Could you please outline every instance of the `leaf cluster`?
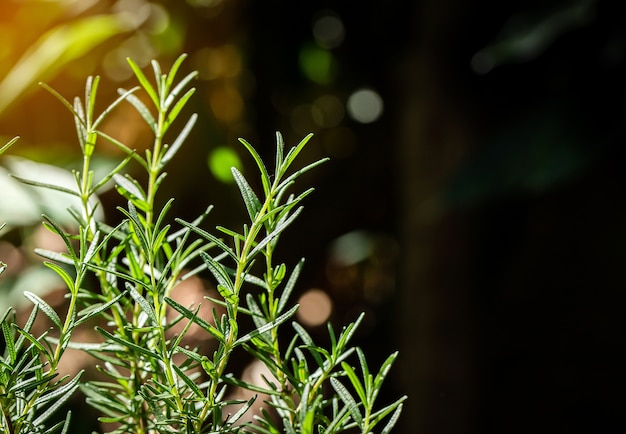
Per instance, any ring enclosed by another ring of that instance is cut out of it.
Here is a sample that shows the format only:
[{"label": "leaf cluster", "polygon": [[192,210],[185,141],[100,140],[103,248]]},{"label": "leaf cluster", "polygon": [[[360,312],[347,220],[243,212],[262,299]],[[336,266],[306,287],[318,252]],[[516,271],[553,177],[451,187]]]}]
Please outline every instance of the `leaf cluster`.
[{"label": "leaf cluster", "polygon": [[[48,419],[79,387],[114,433],[157,433],[161,432],[212,433],[252,432],[267,433],[337,433],[354,429],[367,434],[385,422],[380,432],[389,433],[401,413],[404,397],[379,408],[376,399],[397,353],[390,355],[376,374],[371,373],[362,350],[349,344],[363,316],[338,332],[329,324],[330,349],[318,345],[294,317],[299,306],[288,303],[305,261],[297,261],[290,270],[286,263],[277,264],[274,258],[281,237],[302,211],[302,202],[314,189],[293,192],[299,176],[325,162],[326,158],[299,167],[295,162],[311,138],[311,134],[288,150],[277,132],[274,168],[270,170],[250,142],[240,139],[260,174],[261,191],[256,192],[242,171],[231,169],[249,220],[239,229],[217,226],[214,233],[201,226],[211,207],[192,222],[168,216],[174,199],[157,208],[157,193],[166,175],[164,169],[185,142],[198,117],[192,113],[175,133],[173,124],[182,114],[195,89],[188,87],[196,72],[177,78],[185,57],[179,57],[166,74],[154,60],[151,79],[130,59],[129,64],[140,85],[129,90],[120,89],[118,98],[96,115],[97,77],[87,79],[84,98],[77,98],[71,103],[49,86],[43,86],[63,104],[72,115],[83,160],[82,169],[74,171],[75,189],[24,179],[20,181],[79,197],[81,209],[68,208],[78,230],[70,231],[44,216],[43,225],[65,243],[63,253],[37,249],[48,267],[60,276],[68,288],[68,311],[61,315],[34,293],[24,294],[34,305],[27,324],[19,327],[11,310],[1,319],[5,348],[0,363],[0,401],[3,430],[11,433],[68,431],[69,418],[47,427]],[[98,128],[109,113],[122,103],[131,103],[153,133],[153,145],[142,155]],[[200,273],[212,279],[220,297],[206,297],[214,307],[209,318],[200,315],[200,306],[184,305],[170,297],[174,286]],[[83,382],[80,377],[56,379],[58,365],[67,347],[81,349],[94,357],[104,380]],[[98,191],[111,181],[128,205],[117,208],[123,221],[113,228],[95,218]],[[123,150],[127,156],[107,175],[96,180],[90,163],[99,142],[105,140]],[[260,384],[244,381],[231,369],[234,351],[245,351],[265,366],[270,374]],[[185,337],[194,325],[217,343],[211,355],[185,345]],[[76,327],[94,325],[101,342],[80,344],[71,338]],[[49,320],[55,333],[32,334],[32,325],[40,312]],[[148,174],[143,184],[123,170],[132,160]],[[232,399],[239,388],[254,392],[252,399]],[[168,320],[167,312],[174,312],[177,318]],[[254,401],[265,400],[259,411]]]}]

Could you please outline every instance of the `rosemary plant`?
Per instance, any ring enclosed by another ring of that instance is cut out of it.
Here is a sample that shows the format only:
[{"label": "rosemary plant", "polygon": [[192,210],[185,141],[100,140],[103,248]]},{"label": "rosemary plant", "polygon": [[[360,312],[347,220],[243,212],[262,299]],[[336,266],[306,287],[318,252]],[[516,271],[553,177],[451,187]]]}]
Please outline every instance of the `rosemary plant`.
[{"label": "rosemary plant", "polygon": [[[43,225],[62,239],[67,249],[63,252],[36,250],[68,286],[68,311],[61,314],[34,293],[24,294],[35,305],[25,326],[17,325],[12,309],[1,318],[5,352],[0,358],[0,400],[2,433],[68,432],[70,415],[58,423],[45,424],[79,387],[113,433],[231,433],[235,432],[288,433],[390,432],[401,412],[405,397],[380,407],[375,400],[398,353],[390,354],[377,373],[370,372],[364,353],[349,344],[363,316],[337,332],[328,324],[330,348],[320,347],[300,324],[292,320],[299,306],[288,303],[303,265],[303,259],[291,267],[276,263],[274,256],[283,231],[300,215],[303,201],[314,189],[292,193],[297,177],[324,162],[325,158],[299,167],[295,161],[312,135],[288,150],[277,132],[275,165],[271,172],[250,143],[240,140],[258,168],[262,190],[256,193],[242,173],[233,167],[232,173],[244,203],[249,223],[238,229],[219,226],[212,232],[200,227],[211,208],[192,222],[168,216],[173,199],[158,207],[157,194],[166,176],[165,168],[183,144],[198,118],[194,113],[183,124],[182,130],[174,132],[171,127],[195,91],[188,87],[196,73],[176,79],[185,56],[180,56],[166,74],[154,60],[152,81],[132,60],[128,61],[140,85],[130,90],[119,89],[119,97],[98,115],[95,110],[99,78],[88,78],[83,101],[77,97],[72,103],[44,84],[73,116],[83,158],[82,169],[74,172],[75,190],[23,178],[22,182],[79,197],[81,209],[68,209],[78,229],[72,233],[44,215]],[[154,134],[152,146],[141,155],[98,128],[109,113],[120,103],[131,103]],[[213,309],[212,318],[201,317],[199,307],[184,305],[172,299],[171,291],[181,282],[201,272],[212,278],[220,295],[207,301],[224,310]],[[80,348],[93,356],[106,381],[81,381],[81,373],[73,378],[57,378],[58,363],[68,347]],[[114,228],[96,219],[97,193],[111,180],[128,205],[117,209],[124,220]],[[124,151],[127,156],[106,177],[96,180],[91,165],[97,144],[104,139]],[[230,362],[235,351],[246,351],[270,371],[263,386],[239,379]],[[192,324],[215,339],[218,348],[210,355],[182,343]],[[102,320],[97,328],[102,342],[85,344],[72,340],[72,331],[95,318]],[[36,317],[42,313],[51,321],[52,330],[36,337],[31,332]],[[147,174],[145,185],[123,172],[129,162],[136,162]],[[246,401],[228,398],[239,387],[258,394]],[[256,396],[267,397],[265,407],[249,418]],[[167,311],[177,313],[176,320],[167,320]],[[143,99],[135,94],[145,92]]]}]

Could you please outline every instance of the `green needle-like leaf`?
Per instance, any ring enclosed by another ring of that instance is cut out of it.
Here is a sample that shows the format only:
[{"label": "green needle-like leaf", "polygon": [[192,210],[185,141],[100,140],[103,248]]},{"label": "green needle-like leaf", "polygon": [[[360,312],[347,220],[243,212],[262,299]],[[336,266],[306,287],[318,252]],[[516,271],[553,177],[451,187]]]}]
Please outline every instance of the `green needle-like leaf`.
[{"label": "green needle-like leaf", "polygon": [[362,403],[367,406],[369,404],[365,390],[353,368],[348,364],[346,362],[342,362],[341,366],[348,377],[358,396]]},{"label": "green needle-like leaf", "polygon": [[52,190],[58,191],[64,193],[74,196],[80,197],[79,193],[75,191],[65,187],[60,186],[47,183],[40,182],[28,179],[23,178],[13,174],[11,174],[11,178],[12,177],[21,182],[28,185],[45,188]]},{"label": "green needle-like leaf", "polygon": [[248,341],[254,337],[256,337],[278,326],[286,321],[294,315],[299,307],[298,305],[293,306],[293,307],[273,321],[269,322],[263,326],[241,337],[235,342],[234,346],[240,345]]},{"label": "green needle-like leaf", "polygon": [[13,334],[8,323],[3,318],[1,325],[4,338],[5,345],[7,350],[9,354],[9,361],[11,365],[16,362],[17,356],[17,352],[15,348],[15,344]]},{"label": "green needle-like leaf", "polygon": [[300,207],[288,218],[277,225],[270,234],[268,234],[265,238],[258,242],[254,249],[249,253],[248,257],[252,258],[260,251],[271,241],[281,234],[282,231],[294,221],[299,215],[302,210],[302,207]]},{"label": "green needle-like leaf", "polygon": [[137,96],[130,93],[124,89],[118,89],[118,93],[122,96],[124,96],[124,99],[130,103],[140,115],[155,134],[157,129],[157,124],[152,114],[145,104]]},{"label": "green needle-like leaf", "polygon": [[235,289],[228,273],[225,269],[208,254],[205,252],[200,252],[201,257],[207,266],[209,270],[213,275],[217,281],[219,285],[227,289],[230,293],[234,293]]},{"label": "green needle-like leaf", "polygon": [[[114,432],[184,432],[188,434],[254,432],[265,434],[333,434],[353,430],[370,434],[378,423],[387,422],[382,432],[388,434],[398,421],[405,396],[378,410],[373,405],[398,353],[388,356],[375,376],[371,374],[363,350],[348,346],[364,315],[337,333],[328,322],[330,349],[318,345],[304,327],[295,322],[285,341],[281,325],[292,320],[299,306],[289,303],[305,260],[300,260],[289,274],[286,264],[276,261],[280,237],[302,212],[302,202],[314,189],[293,190],[299,177],[328,159],[297,166],[296,161],[313,135],[309,134],[287,152],[282,135],[276,132],[275,166],[270,174],[258,151],[244,139],[239,139],[256,164],[262,190],[255,191],[256,182],[236,168],[231,171],[246,209],[247,221],[235,230],[216,225],[221,239],[199,227],[209,210],[190,223],[172,216],[181,228],[174,231],[168,223],[174,200],[157,196],[166,178],[165,166],[176,156],[198,120],[196,113],[177,121],[196,91],[190,84],[197,75],[195,71],[177,77],[187,56],[183,54],[175,60],[169,71],[162,71],[159,62],[152,60],[149,79],[135,61],[127,59],[139,85],[129,90],[118,89],[118,95],[101,113],[96,112],[97,92],[101,83],[99,76],[86,79],[84,94],[69,101],[47,85],[43,85],[72,115],[82,156],[82,168],[73,171],[75,189],[18,177],[23,183],[79,197],[76,205],[68,207],[69,224],[61,225],[44,216],[44,227],[63,240],[65,251],[35,250],[69,288],[67,311],[56,310],[34,291],[24,294],[34,305],[23,329],[17,325],[14,310],[8,310],[1,319],[0,390],[0,431],[66,434],[70,429],[70,414],[53,418],[81,384],[89,404],[100,413],[99,420],[116,424]],[[124,142],[97,130],[123,101],[127,101],[152,131],[152,145],[139,155]],[[208,270],[219,295],[207,295],[212,310],[207,319],[198,302],[178,302],[168,297],[178,283]],[[81,383],[81,376],[57,378],[60,357],[66,348],[79,349],[95,357],[104,380]],[[99,219],[103,205],[94,196],[110,183],[129,206],[118,208],[124,220],[112,228]],[[236,378],[238,346],[267,370],[260,382]],[[101,138],[123,151],[121,161],[102,175],[94,153]],[[100,341],[80,343],[72,339],[74,328],[98,317]],[[239,388],[267,396],[274,413],[265,408],[248,418],[256,398],[237,399],[232,393]],[[31,334],[40,311],[54,327],[42,333]],[[130,160],[135,160],[145,173],[131,175],[125,172]],[[197,332],[216,339],[209,347],[189,348],[204,339]],[[176,134],[167,130],[175,123],[183,127]],[[361,371],[353,364],[356,351]],[[2,154],[16,138],[0,148]]]},{"label": "green needle-like leaf", "polygon": [[27,291],[23,295],[27,298],[49,317],[49,319],[60,329],[62,328],[61,320],[55,310],[46,302],[37,295],[33,293]]},{"label": "green needle-like leaf", "polygon": [[19,140],[19,136],[16,136],[0,148],[0,155],[1,155],[6,151],[15,143]]},{"label": "green needle-like leaf", "polygon": [[74,280],[65,269],[54,263],[49,262],[44,260],[44,265],[49,268],[53,270],[58,275],[62,278],[68,289],[72,291],[74,290],[75,286]]},{"label": "green needle-like leaf", "polygon": [[[172,65],[167,75],[165,82],[165,89],[167,93],[171,87],[173,83],[177,73],[185,59],[187,58],[187,54],[183,53],[178,57]],[[174,93],[174,91],[171,92]]]},{"label": "green needle-like leaf", "polygon": [[155,326],[159,324],[155,311],[151,304],[136,290],[134,286],[127,282],[126,283],[126,287],[129,293],[135,302],[140,306],[142,310],[150,319]]},{"label": "green needle-like leaf", "polygon": [[251,144],[244,139],[240,138],[239,141],[244,145],[255,161],[261,173],[261,179],[265,195],[269,197],[271,190],[271,184],[269,175],[266,167],[258,153]]},{"label": "green needle-like leaf", "polygon": [[304,259],[301,259],[298,263],[294,268],[280,296],[278,304],[277,313],[279,313],[283,311],[294,288],[300,273],[304,265]]},{"label": "green needle-like leaf", "polygon": [[159,169],[163,169],[166,164],[173,158],[187,138],[193,127],[197,121],[198,115],[194,113],[187,122],[172,144],[173,145],[169,146],[162,159],[160,165]]},{"label": "green needle-like leaf", "polygon": [[399,419],[401,413],[403,408],[403,407],[402,403],[396,407],[394,412],[389,420],[381,432],[381,434],[389,434]]},{"label": "green needle-like leaf", "polygon": [[149,357],[149,359],[155,359],[162,360],[161,356],[156,352],[152,351],[148,348],[145,348],[130,341],[114,335],[109,332],[101,327],[96,326],[96,330],[104,336],[105,338],[123,346],[137,353],[142,354]]},{"label": "green needle-like leaf", "polygon": [[187,308],[182,305],[171,298],[165,297],[165,302],[175,310],[186,318],[192,321],[198,325],[213,336],[220,342],[224,342],[224,337],[223,333],[219,331],[216,327],[209,323],[205,320],[197,316],[191,311]]},{"label": "green needle-like leaf", "polygon": [[191,88],[180,98],[168,114],[165,121],[164,126],[163,132],[168,131],[169,127],[174,121],[178,116],[191,97],[195,92],[195,88]]},{"label": "green needle-like leaf", "polygon": [[172,363],[171,366],[177,374],[189,388],[197,398],[201,399],[204,398],[204,395],[200,389],[192,379],[187,376],[185,372],[184,372],[174,363]]},{"label": "green needle-like leaf", "polygon": [[238,256],[233,252],[231,248],[227,246],[224,242],[211,234],[201,229],[193,224],[177,218],[176,222],[182,225],[187,227],[201,236],[206,239],[212,242],[224,252],[228,254],[233,260],[238,261]]},{"label": "green needle-like leaf", "polygon": [[234,167],[232,167],[231,170],[235,181],[241,193],[243,199],[250,218],[253,222],[256,218],[257,214],[261,209],[262,205],[258,198],[248,183],[243,175]]},{"label": "green needle-like leaf", "polygon": [[134,73],[142,87],[146,91],[156,107],[160,107],[160,102],[157,93],[154,88],[136,63],[132,59],[128,58],[127,61]]},{"label": "green needle-like leaf", "polygon": [[356,402],[350,393],[341,382],[335,378],[331,376],[330,381],[333,388],[337,393],[341,399],[348,408],[350,414],[359,427],[361,427],[363,423],[363,417],[359,410],[358,406]]},{"label": "green needle-like leaf", "polygon": [[137,86],[127,91],[122,91],[119,97],[104,110],[93,123],[91,129],[95,131],[99,125],[106,117],[109,113],[123,101],[129,97],[140,88]]}]

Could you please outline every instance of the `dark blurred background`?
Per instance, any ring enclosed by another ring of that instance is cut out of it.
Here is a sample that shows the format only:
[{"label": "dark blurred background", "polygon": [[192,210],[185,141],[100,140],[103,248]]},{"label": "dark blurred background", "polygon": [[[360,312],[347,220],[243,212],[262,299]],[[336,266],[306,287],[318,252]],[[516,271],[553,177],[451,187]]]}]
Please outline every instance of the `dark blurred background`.
[{"label": "dark blurred background", "polygon": [[[380,400],[389,402],[404,393],[409,395],[397,433],[434,434],[560,432],[626,432],[624,413],[624,364],[626,224],[625,163],[626,17],[619,1],[588,0],[508,2],[456,0],[390,0],[386,2],[197,0],[177,1],[128,0],[2,0],[0,7],[0,138],[23,137],[10,154],[67,168],[76,167],[78,155],[69,114],[35,83],[44,80],[68,98],[82,94],[86,75],[101,75],[101,107],[114,99],[117,87],[131,86],[127,55],[145,67],[153,57],[168,66],[181,52],[189,53],[186,70],[198,69],[197,93],[190,105],[202,118],[170,171],[165,196],[176,196],[175,215],[192,219],[211,203],[217,206],[209,224],[238,225],[244,213],[236,188],[224,175],[224,168],[235,164],[252,176],[255,167],[236,140],[244,136],[271,162],[277,129],[292,146],[309,132],[315,133],[303,160],[329,156],[331,161],[304,177],[300,185],[316,186],[301,217],[284,238],[281,253],[290,266],[301,257],[308,258],[296,297],[315,305],[331,304],[331,312],[303,319],[323,340],[325,319],[341,327],[363,310],[368,314],[357,339],[376,367],[396,348],[401,354]],[[0,259],[10,266],[0,282],[0,304],[13,303],[26,284],[28,252],[37,239],[37,215],[52,204],[25,205],[6,174],[16,162],[0,160],[0,220],[11,223],[0,239]],[[146,131],[130,107],[119,107],[103,128],[138,150],[149,145]],[[121,157],[113,147],[101,145],[99,161],[104,169]],[[115,194],[102,196],[108,219],[115,219]]]}]

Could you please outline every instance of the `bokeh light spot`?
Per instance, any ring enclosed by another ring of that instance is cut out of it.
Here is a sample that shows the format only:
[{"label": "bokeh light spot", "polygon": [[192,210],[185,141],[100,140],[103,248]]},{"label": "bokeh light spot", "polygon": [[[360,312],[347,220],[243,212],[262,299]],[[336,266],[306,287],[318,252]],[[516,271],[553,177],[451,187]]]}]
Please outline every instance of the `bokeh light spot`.
[{"label": "bokeh light spot", "polygon": [[226,183],[233,183],[231,168],[234,167],[240,170],[242,166],[240,158],[235,151],[228,147],[224,146],[220,146],[215,149],[209,154],[208,161],[209,168],[214,177],[220,181]]},{"label": "bokeh light spot", "polygon": [[311,327],[319,326],[327,322],[332,312],[332,301],[326,292],[320,289],[313,288],[307,291],[299,298],[298,303],[300,307],[297,312],[297,316],[299,320],[303,325]]},{"label": "bokeh light spot", "polygon": [[334,79],[336,67],[335,66],[335,60],[332,53],[322,48],[315,46],[306,45],[301,48],[299,55],[299,65],[302,72],[308,79],[319,84],[328,84]]},{"label": "bokeh light spot", "polygon": [[169,13],[164,6],[153,3],[150,4],[151,12],[148,21],[147,27],[150,33],[154,34],[158,34],[162,33],[166,31],[170,23],[170,18]]},{"label": "bokeh light spot", "polygon": [[359,89],[350,95],[347,104],[347,111],[351,118],[360,123],[370,123],[375,121],[383,114],[383,101],[380,95],[375,91],[371,89]]},{"label": "bokeh light spot", "polygon": [[362,231],[353,231],[338,238],[331,244],[331,260],[335,263],[344,266],[349,266],[360,262],[368,258],[372,251],[372,240],[370,235]]},{"label": "bokeh light spot", "polygon": [[194,54],[193,61],[195,67],[199,73],[199,77],[204,80],[209,80],[227,77],[235,77],[241,73],[242,65],[241,54],[237,47],[233,45],[227,44],[219,47],[206,47],[199,50]]},{"label": "bokeh light spot", "polygon": [[290,121],[293,129],[297,134],[303,135],[308,133],[317,131],[319,127],[314,120],[312,114],[312,109],[310,105],[306,104],[296,106],[291,112],[290,115]]},{"label": "bokeh light spot", "polygon": [[209,104],[216,119],[228,123],[236,121],[241,117],[244,107],[243,99],[237,89],[231,85],[226,85],[226,86],[213,90],[210,95],[209,100]]},{"label": "bokeh light spot", "polygon": [[191,6],[198,7],[213,7],[220,6],[223,2],[223,0],[187,0],[187,4],[188,2]]},{"label": "bokeh light spot", "polygon": [[338,47],[343,41],[345,32],[343,23],[336,15],[325,15],[315,21],[312,28],[313,34],[317,43],[321,46],[328,49]]},{"label": "bokeh light spot", "polygon": [[104,57],[102,63],[104,69],[107,76],[112,79],[118,81],[123,81],[128,79],[133,75],[132,70],[128,65],[127,58],[132,58],[140,67],[149,64],[150,60],[158,55],[150,39],[144,33],[137,33],[137,34],[123,42],[116,48],[108,52]]},{"label": "bokeh light spot", "polygon": [[335,95],[323,95],[315,100],[311,108],[311,112],[313,119],[319,126],[327,128],[334,127],[340,124],[344,117],[345,111],[342,102]]}]

